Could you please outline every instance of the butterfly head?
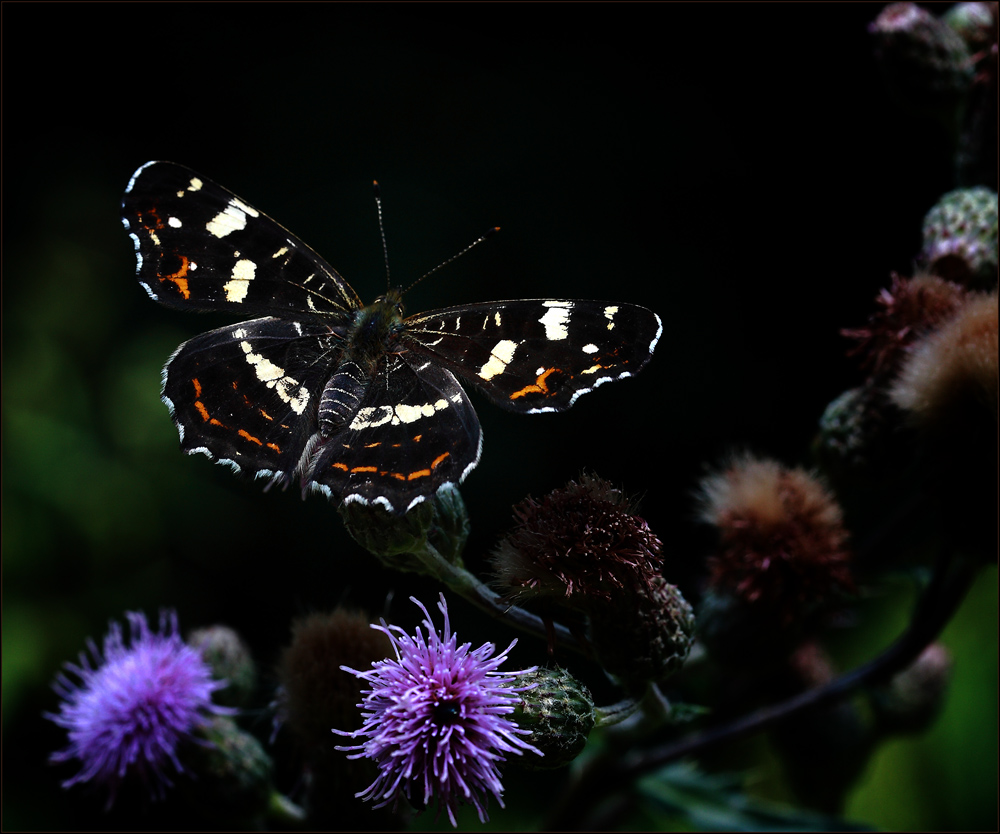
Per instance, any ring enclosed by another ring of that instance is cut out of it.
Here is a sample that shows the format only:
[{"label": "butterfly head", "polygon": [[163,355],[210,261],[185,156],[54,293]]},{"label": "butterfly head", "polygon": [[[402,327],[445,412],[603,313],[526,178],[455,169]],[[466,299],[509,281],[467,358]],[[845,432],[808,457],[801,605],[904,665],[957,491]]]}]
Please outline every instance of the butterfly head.
[{"label": "butterfly head", "polygon": [[393,288],[356,312],[352,329],[354,335],[349,341],[360,349],[370,348],[374,355],[378,355],[380,351],[390,346],[398,333],[403,330],[403,318],[402,289]]}]

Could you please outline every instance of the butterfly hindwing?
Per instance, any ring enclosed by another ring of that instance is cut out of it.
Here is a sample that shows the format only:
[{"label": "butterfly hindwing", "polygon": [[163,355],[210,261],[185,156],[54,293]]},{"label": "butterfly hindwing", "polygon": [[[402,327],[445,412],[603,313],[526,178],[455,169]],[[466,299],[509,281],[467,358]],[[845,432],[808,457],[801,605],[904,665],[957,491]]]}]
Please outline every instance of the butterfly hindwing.
[{"label": "butterfly hindwing", "polygon": [[662,329],[659,317],[645,308],[629,304],[579,300],[538,299],[470,304],[426,313],[406,319],[405,342],[415,352],[429,356],[487,394],[497,405],[523,413],[566,410],[583,394],[606,382],[636,374],[649,360]]},{"label": "butterfly hindwing", "polygon": [[393,356],[382,367],[349,425],[315,449],[311,478],[345,500],[380,504],[401,512],[447,483],[457,484],[478,464],[482,442],[479,419],[463,388],[449,371],[422,358]]},{"label": "butterfly hindwing", "polygon": [[167,162],[150,162],[138,169],[123,197],[123,221],[134,242],[138,259],[137,278],[153,299],[168,306],[191,310],[229,311],[249,316],[282,315],[295,319],[344,314],[363,306],[353,289],[318,254],[276,222],[229,191],[182,166]]},{"label": "butterfly hindwing", "polygon": [[216,461],[229,463],[256,476],[270,476],[293,471],[315,426],[316,400],[340,352],[340,340],[326,325],[268,317],[230,325],[196,336],[181,345],[165,366],[162,395],[180,432],[182,449],[189,453],[203,453]]}]

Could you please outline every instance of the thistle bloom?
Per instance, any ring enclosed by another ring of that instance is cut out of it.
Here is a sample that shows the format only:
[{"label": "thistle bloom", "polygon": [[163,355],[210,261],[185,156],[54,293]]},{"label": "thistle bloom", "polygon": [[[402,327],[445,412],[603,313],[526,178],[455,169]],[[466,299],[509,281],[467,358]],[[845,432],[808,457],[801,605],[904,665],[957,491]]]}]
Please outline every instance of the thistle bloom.
[{"label": "thistle bloom", "polygon": [[506,753],[541,752],[518,736],[531,734],[508,717],[521,700],[517,693],[535,686],[512,686],[515,676],[529,671],[502,673],[497,671],[516,642],[494,657],[496,647],[490,642],[471,652],[468,643],[459,646],[451,630],[443,594],[437,606],[444,616],[444,629],[439,636],[425,606],[411,597],[424,614],[425,637],[418,626],[413,638],[398,626],[371,626],[390,637],[397,657],[375,662],[370,671],[362,672],[343,665],[343,669],[372,685],[362,693],[363,726],[355,732],[333,731],[338,734],[365,741],[360,745],[336,748],[353,754],[349,758],[369,757],[381,770],[375,782],[357,796],[378,802],[375,808],[397,803],[402,794],[421,808],[437,795],[439,811],[443,806],[453,826],[457,825],[455,811],[461,800],[475,807],[481,821],[486,822],[487,790],[503,806],[499,767]]},{"label": "thistle bloom", "polygon": [[63,783],[63,788],[89,780],[109,787],[109,808],[121,782],[128,772],[137,775],[148,785],[155,799],[163,796],[165,787],[172,785],[165,768],[170,763],[178,773],[184,770],[177,756],[178,745],[206,723],[211,714],[228,714],[233,711],[212,704],[211,693],[226,683],[212,680],[210,668],[197,650],[185,644],[178,633],[176,612],[162,611],[160,618],[160,633],[152,633],[143,613],[127,612],[132,642],[126,647],[119,623],[112,622],[104,641],[103,654],[91,640],[87,643],[95,664],[81,651],[79,665],[66,663],[66,669],[80,679],[79,685],[60,672],[53,687],[63,699],[58,714],[46,713],[46,717],[68,730],[69,746],[51,756],[53,762],[81,759],[81,771]]}]

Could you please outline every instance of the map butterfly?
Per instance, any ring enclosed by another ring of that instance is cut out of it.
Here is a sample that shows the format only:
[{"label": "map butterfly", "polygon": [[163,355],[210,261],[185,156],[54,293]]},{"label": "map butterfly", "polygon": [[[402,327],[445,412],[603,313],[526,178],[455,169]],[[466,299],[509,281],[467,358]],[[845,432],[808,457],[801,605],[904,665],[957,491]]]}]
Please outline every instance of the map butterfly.
[{"label": "map butterfly", "polygon": [[517,300],[464,304],[405,317],[398,287],[367,305],[326,261],[283,227],[229,191],[178,164],[154,161],[141,166],[131,178],[123,199],[123,222],[136,247],[138,280],[156,302],[182,310],[227,312],[253,318],[196,336],[180,346],[164,367],[162,396],[180,433],[181,448],[282,486],[298,480],[302,488],[403,513],[445,486],[459,484],[481,459],[482,435],[477,414],[456,376],[504,408],[523,414],[567,410],[579,397],[606,382],[635,375],[649,360],[663,328],[657,314],[634,304],[555,299]]}]

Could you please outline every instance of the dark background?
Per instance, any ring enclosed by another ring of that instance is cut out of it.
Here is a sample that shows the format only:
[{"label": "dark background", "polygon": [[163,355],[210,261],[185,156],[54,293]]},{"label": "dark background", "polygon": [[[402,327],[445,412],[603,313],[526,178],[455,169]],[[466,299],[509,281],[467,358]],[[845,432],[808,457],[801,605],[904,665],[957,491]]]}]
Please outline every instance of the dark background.
[{"label": "dark background", "polygon": [[[484,458],[463,489],[474,527],[465,559],[476,570],[509,523],[512,503],[560,485],[586,467],[644,497],[643,512],[666,545],[668,578],[694,589],[709,541],[693,521],[692,493],[703,470],[733,448],[749,448],[792,464],[802,460],[825,404],[860,379],[837,331],[863,322],[892,269],[909,275],[924,213],[952,186],[943,131],[897,110],[882,90],[866,29],[876,5],[296,5],[250,4],[3,5],[3,824],[8,828],[96,828],[137,823],[102,816],[99,799],[57,787],[75,768],[45,764],[65,734],[40,717],[58,703],[48,686],[58,668],[125,611],[177,607],[184,628],[222,621],[238,629],[256,650],[266,684],[293,617],[348,601],[382,612],[411,623],[409,593],[430,600],[434,586],[381,569],[347,536],[335,511],[321,500],[269,493],[198,456],[184,457],[158,393],[161,365],[181,341],[222,322],[158,308],[134,280],[134,250],[118,219],[121,195],[133,170],[149,159],[173,159],[230,188],[314,246],[370,301],[386,286],[370,180],[381,181],[392,278],[405,286],[496,223],[504,231],[406,296],[409,311],[493,298],[552,296],[631,301],[658,311],[665,329],[653,361],[639,378],[604,387],[563,415],[514,416],[473,395],[485,432]],[[847,809],[848,817],[888,828],[990,828],[996,823],[996,576],[990,572],[946,634],[958,661],[953,697],[941,722],[926,736],[885,746],[868,769]],[[902,626],[904,607],[858,637],[855,662],[872,656]],[[462,639],[507,643],[507,631],[475,619]],[[760,792],[781,796],[781,787],[761,778]],[[451,604],[459,623],[469,608],[456,598]],[[530,813],[510,787],[507,800]]]}]

